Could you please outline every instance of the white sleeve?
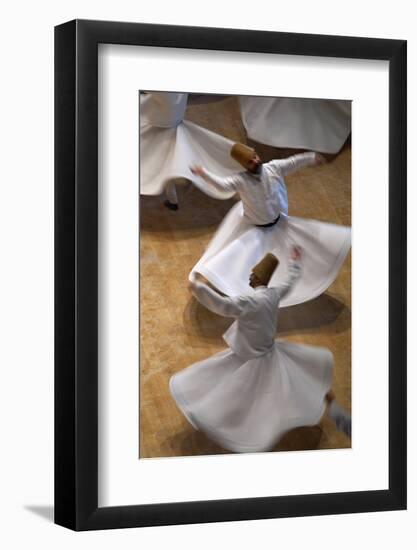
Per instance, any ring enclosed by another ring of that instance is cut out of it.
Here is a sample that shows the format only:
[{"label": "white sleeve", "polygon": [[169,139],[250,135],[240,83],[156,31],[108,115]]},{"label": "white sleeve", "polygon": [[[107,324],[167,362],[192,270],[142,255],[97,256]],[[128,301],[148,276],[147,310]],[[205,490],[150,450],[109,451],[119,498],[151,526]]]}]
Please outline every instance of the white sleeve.
[{"label": "white sleeve", "polygon": [[300,263],[294,261],[290,261],[289,268],[289,274],[287,280],[280,284],[275,287],[277,293],[280,300],[289,292],[296,282],[300,276],[301,272],[301,267]]},{"label": "white sleeve", "polygon": [[236,191],[236,184],[234,176],[230,176],[225,178],[221,178],[211,173],[205,169],[201,176],[204,181],[219,191]]},{"label": "white sleeve", "polygon": [[243,308],[237,299],[233,299],[219,294],[211,289],[206,285],[195,281],[192,285],[192,290],[193,294],[199,302],[211,311],[222,316],[237,318],[241,313]]},{"label": "white sleeve", "polygon": [[270,166],[279,174],[283,176],[287,175],[302,168],[315,165],[316,163],[316,152],[309,152],[291,156],[285,159],[280,159],[274,160],[268,163],[268,166]]}]

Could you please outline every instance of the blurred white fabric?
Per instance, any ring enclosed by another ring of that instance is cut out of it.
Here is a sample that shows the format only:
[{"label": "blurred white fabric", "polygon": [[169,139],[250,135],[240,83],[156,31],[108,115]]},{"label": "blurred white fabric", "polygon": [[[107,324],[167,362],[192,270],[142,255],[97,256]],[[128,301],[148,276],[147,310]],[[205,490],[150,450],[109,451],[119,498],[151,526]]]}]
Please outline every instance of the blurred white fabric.
[{"label": "blurred white fabric", "polygon": [[202,165],[215,172],[219,172],[225,175],[230,175],[241,170],[241,166],[231,158],[230,151],[234,142],[191,122],[183,120],[187,104],[187,93],[153,92],[140,95],[140,193],[146,195],[157,195],[162,193],[170,179],[185,178],[191,181],[202,191],[208,195],[218,199],[229,199],[235,192],[224,192],[208,188],[200,177],[192,174],[189,166],[196,165]]},{"label": "blurred white fabric", "polygon": [[170,391],[178,406],[190,423],[224,448],[236,452],[257,452],[270,450],[288,430],[301,426],[315,425],[320,421],[325,409],[325,396],[331,387],[333,363],[333,357],[330,351],[324,348],[293,344],[274,340],[277,327],[277,312],[281,297],[296,279],[293,273],[288,279],[288,283],[275,288],[257,287],[252,295],[229,299],[221,296],[202,283],[193,284],[193,293],[201,303],[216,313],[236,319],[223,336],[230,348],[175,374],[170,381]]},{"label": "blurred white fabric", "polygon": [[340,150],[351,132],[351,102],[343,100],[259,97],[240,96],[240,105],[243,124],[249,137],[260,143],[275,147],[304,149],[333,154]]},{"label": "blurred white fabric", "polygon": [[280,263],[271,280],[269,286],[274,286],[288,276],[290,247],[297,244],[303,248],[303,269],[299,281],[281,301],[280,306],[290,306],[310,300],[320,295],[333,283],[351,247],[351,231],[349,227],[286,215],[282,212],[279,220],[273,227],[263,228],[252,225],[244,216],[242,203],[238,202],[228,213],[212,239],[202,257],[190,272],[190,280],[194,279],[196,273],[203,275],[211,284],[221,292],[229,296],[236,296],[250,293],[249,278],[252,268],[268,251],[279,257]]}]

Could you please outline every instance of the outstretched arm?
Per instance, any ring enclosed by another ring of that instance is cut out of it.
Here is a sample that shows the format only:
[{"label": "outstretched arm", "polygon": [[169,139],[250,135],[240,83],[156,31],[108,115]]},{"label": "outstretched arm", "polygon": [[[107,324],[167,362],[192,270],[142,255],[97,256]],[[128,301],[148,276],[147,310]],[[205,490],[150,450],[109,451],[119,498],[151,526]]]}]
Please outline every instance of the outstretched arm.
[{"label": "outstretched arm", "polygon": [[224,178],[221,178],[207,171],[204,167],[200,166],[191,166],[190,169],[193,174],[201,177],[207,183],[219,191],[236,191],[236,187],[234,177],[232,176]]},{"label": "outstretched arm", "polygon": [[284,176],[303,168],[316,165],[323,164],[327,161],[321,154],[313,152],[304,153],[291,156],[285,159],[278,159],[267,163],[278,171]]},{"label": "outstretched arm", "polygon": [[291,251],[290,261],[289,266],[289,274],[287,280],[280,284],[275,287],[278,294],[280,300],[287,295],[294,285],[300,276],[301,272],[301,248],[297,246],[294,246]]},{"label": "outstretched arm", "polygon": [[195,281],[190,282],[189,287],[196,299],[209,310],[215,313],[223,316],[236,318],[242,313],[242,306],[237,303],[237,301],[229,297],[222,296],[201,282]]}]

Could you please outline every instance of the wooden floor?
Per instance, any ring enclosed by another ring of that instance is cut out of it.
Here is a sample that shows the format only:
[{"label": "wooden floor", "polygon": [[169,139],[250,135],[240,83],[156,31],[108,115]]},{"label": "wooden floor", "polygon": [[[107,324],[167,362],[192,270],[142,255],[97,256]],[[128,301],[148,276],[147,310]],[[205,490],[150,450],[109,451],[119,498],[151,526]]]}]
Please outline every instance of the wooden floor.
[{"label": "wooden floor", "polygon": [[[201,255],[217,227],[236,200],[220,201],[209,198],[186,181],[178,185],[180,208],[177,212],[167,210],[162,204],[163,197],[141,197],[140,276],[140,443],[139,458],[218,454],[227,452],[193,429],[178,410],[168,390],[168,382],[173,373],[226,348],[222,335],[231,322],[210,312],[196,302],[187,291],[188,274]],[[350,411],[351,395],[351,268],[349,255],[334,283],[325,294],[308,303],[282,309],[277,337],[293,342],[325,346],[333,352],[335,361],[333,388],[340,403]],[[351,150],[348,144],[335,159],[323,166],[305,169],[286,178],[289,198],[289,214],[347,225],[351,225]],[[217,103],[188,107],[186,118],[237,141],[248,142],[241,124],[236,98],[230,98]],[[350,440],[336,430],[332,422],[324,417],[319,426],[293,430],[284,436],[274,451],[341,448],[350,447]],[[264,160],[288,156],[291,152],[255,145]]]}]

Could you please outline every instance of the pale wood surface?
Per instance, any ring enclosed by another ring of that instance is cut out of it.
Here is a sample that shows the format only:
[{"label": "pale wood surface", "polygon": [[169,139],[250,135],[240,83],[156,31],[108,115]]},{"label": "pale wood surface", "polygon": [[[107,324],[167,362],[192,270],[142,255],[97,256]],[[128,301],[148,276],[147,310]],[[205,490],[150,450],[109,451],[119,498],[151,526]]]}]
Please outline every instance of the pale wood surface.
[{"label": "pale wood surface", "polygon": [[[227,452],[193,429],[178,410],[168,390],[168,379],[176,372],[226,348],[222,335],[231,322],[208,311],[193,299],[187,289],[188,274],[202,253],[217,227],[235,200],[220,201],[209,198],[184,180],[178,186],[180,209],[176,212],[167,210],[162,204],[163,197],[141,197],[140,222],[141,227],[140,244],[140,450],[140,458],[216,454]],[[289,308],[282,308],[278,336],[294,342],[328,347],[334,355],[335,361],[333,388],[340,403],[350,411],[351,395],[351,267],[349,255],[334,283],[325,294],[310,302]],[[329,164],[303,170],[286,178],[289,197],[289,214],[347,225],[351,224],[351,148],[348,144]],[[235,97],[206,105],[194,105],[188,108],[186,117],[233,140],[247,142]],[[342,448],[350,447],[350,440],[336,430],[332,422],[324,418],[318,427],[301,428],[288,433],[274,450],[296,450]],[[280,150],[255,144],[264,160],[287,156],[293,152]]]}]

